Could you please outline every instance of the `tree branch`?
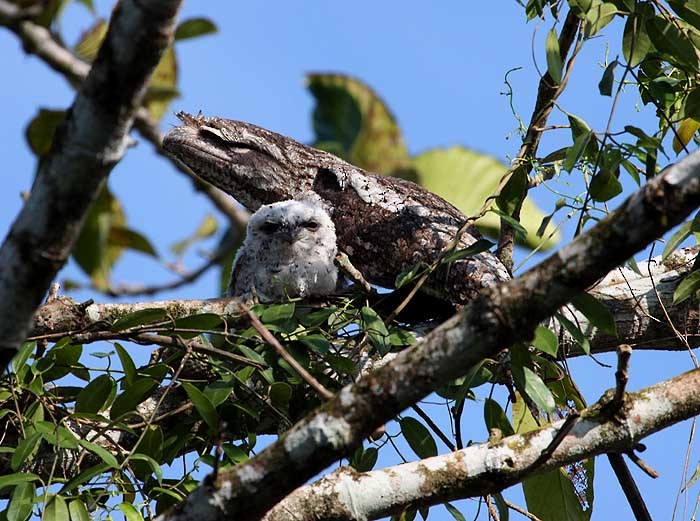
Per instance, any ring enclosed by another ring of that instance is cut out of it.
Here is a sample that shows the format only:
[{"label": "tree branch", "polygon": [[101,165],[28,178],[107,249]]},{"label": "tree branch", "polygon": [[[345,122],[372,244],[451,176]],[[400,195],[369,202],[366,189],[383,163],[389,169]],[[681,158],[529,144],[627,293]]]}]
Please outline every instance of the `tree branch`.
[{"label": "tree branch", "polygon": [[341,468],[310,485],[299,488],[274,507],[263,519],[269,521],[332,519],[337,520],[375,519],[399,513],[405,509],[431,506],[450,501],[495,493],[522,481],[525,477],[543,473],[600,454],[630,450],[642,439],[669,426],[700,413],[700,395],[696,392],[700,381],[700,370],[694,370],[625,397],[625,418],[635,421],[622,421],[600,413],[601,407],[597,404],[586,410],[547,461],[540,466],[534,465],[542,453],[556,437],[565,419],[528,433],[510,436],[495,443],[484,443],[435,457],[364,473],[360,473],[348,467]]},{"label": "tree branch", "polygon": [[518,278],[484,290],[481,295],[457,315],[440,326],[413,347],[398,354],[394,360],[343,389],[331,400],[293,427],[257,456],[208,480],[178,509],[159,518],[173,520],[256,519],[280,501],[283,497],[335,461],[347,454],[374,430],[404,409],[427,395],[440,383],[462,375],[480,360],[496,353],[513,342],[530,339],[536,326],[571,298],[688,216],[700,203],[700,151],[668,168],[665,174],[656,177],[634,194],[617,210],[541,264]]},{"label": "tree branch", "polygon": [[51,281],[67,259],[92,202],[113,167],[122,158],[128,143],[128,134],[152,72],[172,39],[180,0],[124,0],[114,10],[103,45],[64,122],[58,129],[51,152],[43,162],[34,182],[30,196],[14,222],[0,250],[0,372],[4,370],[28,331],[30,321]]}]

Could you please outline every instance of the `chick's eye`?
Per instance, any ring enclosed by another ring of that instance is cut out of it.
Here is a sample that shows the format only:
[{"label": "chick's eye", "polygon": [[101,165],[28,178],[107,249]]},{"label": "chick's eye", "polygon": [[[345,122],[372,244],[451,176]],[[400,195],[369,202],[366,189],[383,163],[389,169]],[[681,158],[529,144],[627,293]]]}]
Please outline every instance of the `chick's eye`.
[{"label": "chick's eye", "polygon": [[302,224],[307,229],[311,231],[313,231],[317,230],[319,226],[318,222],[311,220],[313,221],[308,221]]},{"label": "chick's eye", "polygon": [[277,223],[271,222],[267,222],[262,225],[261,225],[259,229],[264,233],[268,235],[270,235],[274,233],[279,230],[281,225]]}]

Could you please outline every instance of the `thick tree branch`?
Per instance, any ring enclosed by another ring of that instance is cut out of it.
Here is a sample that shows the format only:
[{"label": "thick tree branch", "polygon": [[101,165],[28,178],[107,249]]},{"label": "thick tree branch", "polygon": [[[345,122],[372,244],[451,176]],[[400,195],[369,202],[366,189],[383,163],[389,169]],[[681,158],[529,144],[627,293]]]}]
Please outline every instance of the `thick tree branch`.
[{"label": "thick tree branch", "polygon": [[164,51],[172,40],[180,0],[124,0],[114,10],[104,43],[64,122],[57,131],[51,153],[43,162],[34,182],[30,196],[12,226],[0,250],[0,370],[4,370],[19,345],[25,338],[31,318],[53,278],[65,262],[77,237],[89,208],[112,168],[122,158],[128,143],[128,134],[152,72]]},{"label": "thick tree branch", "polygon": [[[22,43],[25,51],[35,55],[57,72],[64,76],[72,85],[79,85],[86,79],[91,65],[81,59],[58,41],[48,29],[24,17],[24,11],[5,0],[0,0],[0,24],[12,31]],[[231,223],[240,229],[244,229],[249,215],[246,211],[236,204],[232,198],[222,191],[208,183],[202,182],[186,165],[166,154],[162,147],[163,134],[156,123],[150,117],[148,110],[142,107],[136,113],[134,125],[144,139],[149,141],[160,155],[164,157],[178,170],[191,179],[196,189],[203,192]]]},{"label": "thick tree branch", "polygon": [[272,509],[263,519],[269,521],[332,519],[337,520],[370,520],[399,513],[405,509],[436,505],[443,502],[495,493],[522,481],[524,477],[542,473],[601,454],[631,451],[640,440],[667,427],[700,413],[700,370],[695,370],[626,396],[622,421],[602,412],[598,404],[584,411],[550,457],[540,467],[534,464],[557,435],[565,420],[560,421],[529,433],[510,436],[495,443],[482,443],[448,454],[360,474],[347,466],[337,470],[309,486],[300,487]]},{"label": "thick tree branch", "polygon": [[429,394],[439,383],[460,376],[481,359],[491,356],[514,342],[531,338],[535,327],[572,297],[688,216],[700,203],[700,151],[670,167],[665,174],[656,177],[626,201],[620,208],[544,262],[517,279],[487,289],[459,314],[436,329],[413,347],[398,354],[394,360],[341,390],[336,397],[293,427],[256,457],[207,481],[178,509],[160,518],[174,520],[257,519],[290,492],[335,461],[347,454],[375,429],[412,404]]}]

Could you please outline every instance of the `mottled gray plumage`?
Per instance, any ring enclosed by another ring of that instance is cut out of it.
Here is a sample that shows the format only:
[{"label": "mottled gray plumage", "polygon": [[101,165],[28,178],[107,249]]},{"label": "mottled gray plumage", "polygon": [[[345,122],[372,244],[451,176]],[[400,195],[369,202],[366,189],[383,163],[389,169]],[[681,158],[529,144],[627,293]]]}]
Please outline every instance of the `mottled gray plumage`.
[{"label": "mottled gray plumage", "polygon": [[279,302],[289,298],[328,295],[335,291],[338,275],[334,260],[337,251],[335,227],[325,210],[311,201],[297,200],[287,200],[262,207],[252,215],[247,227],[246,237],[235,258],[227,292],[228,296],[239,297],[250,302]]}]

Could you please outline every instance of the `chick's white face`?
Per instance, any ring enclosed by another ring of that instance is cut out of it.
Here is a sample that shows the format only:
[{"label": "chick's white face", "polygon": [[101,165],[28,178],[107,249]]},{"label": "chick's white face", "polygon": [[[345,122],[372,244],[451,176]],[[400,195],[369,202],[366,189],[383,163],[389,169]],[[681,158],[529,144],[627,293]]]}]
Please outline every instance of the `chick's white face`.
[{"label": "chick's white face", "polygon": [[252,216],[248,226],[248,237],[254,238],[259,247],[270,250],[278,250],[282,251],[314,246],[321,240],[332,234],[334,239],[335,230],[332,222],[326,213],[319,207],[309,203],[291,200],[275,203],[262,208]]}]

